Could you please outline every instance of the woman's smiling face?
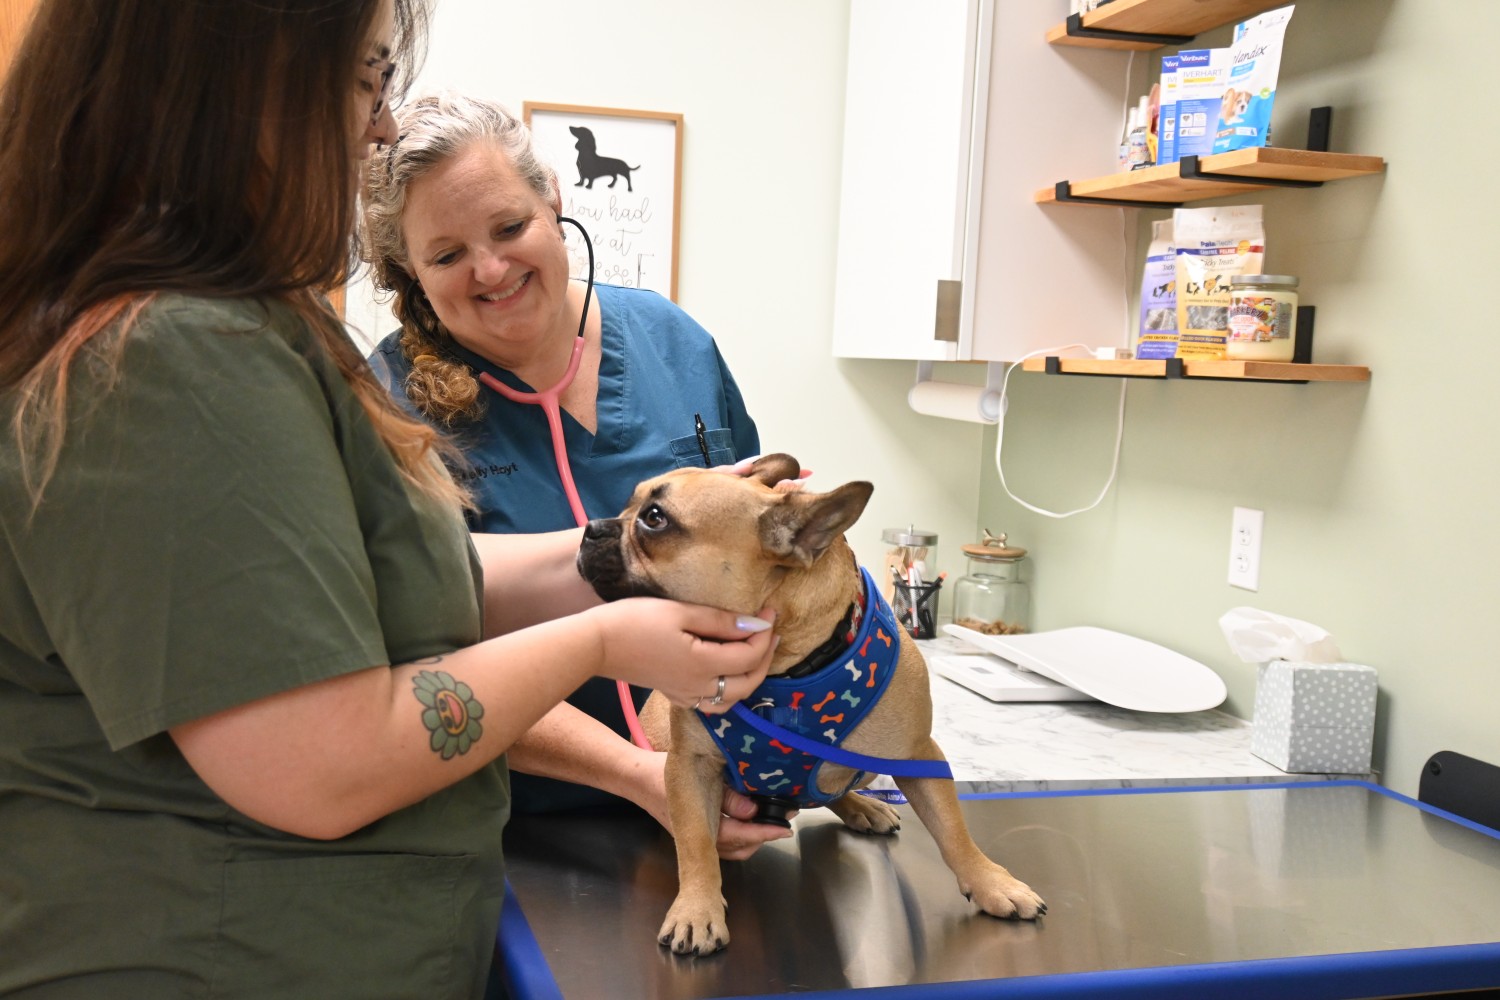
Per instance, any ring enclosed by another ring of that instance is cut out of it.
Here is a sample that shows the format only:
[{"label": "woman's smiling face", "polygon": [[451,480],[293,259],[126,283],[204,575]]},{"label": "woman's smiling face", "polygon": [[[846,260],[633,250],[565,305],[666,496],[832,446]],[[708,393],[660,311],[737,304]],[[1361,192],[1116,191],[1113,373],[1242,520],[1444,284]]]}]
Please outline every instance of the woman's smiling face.
[{"label": "woman's smiling face", "polygon": [[402,229],[411,268],[441,322],[459,344],[505,368],[521,366],[566,323],[569,260],[557,219],[561,206],[555,195],[550,203],[526,183],[495,144],[479,140],[409,185]]}]

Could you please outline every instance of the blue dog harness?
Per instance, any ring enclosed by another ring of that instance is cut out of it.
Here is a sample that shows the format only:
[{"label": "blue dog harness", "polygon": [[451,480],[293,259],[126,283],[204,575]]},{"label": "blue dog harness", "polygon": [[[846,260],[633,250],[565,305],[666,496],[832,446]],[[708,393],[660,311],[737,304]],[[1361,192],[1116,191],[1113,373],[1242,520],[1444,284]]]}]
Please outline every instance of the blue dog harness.
[{"label": "blue dog harness", "polygon": [[[868,714],[888,686],[899,660],[901,626],[867,570],[861,568],[865,597],[865,611],[858,631],[845,653],[814,673],[799,677],[776,676],[767,679],[742,703],[735,705],[730,714],[712,717],[699,713],[700,720],[726,757],[726,780],[743,794],[795,801],[799,807],[822,806],[843,796],[868,772],[926,777],[952,777],[945,761],[893,761],[843,751],[839,746]],[[819,768],[827,761],[856,769],[847,786],[830,795],[820,792],[816,780]]]}]

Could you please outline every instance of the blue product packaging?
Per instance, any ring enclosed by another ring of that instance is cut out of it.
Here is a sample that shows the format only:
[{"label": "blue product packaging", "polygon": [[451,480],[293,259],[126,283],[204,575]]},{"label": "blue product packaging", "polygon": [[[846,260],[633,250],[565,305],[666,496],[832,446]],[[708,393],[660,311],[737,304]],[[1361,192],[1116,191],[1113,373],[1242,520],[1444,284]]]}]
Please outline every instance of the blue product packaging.
[{"label": "blue product packaging", "polygon": [[1171,219],[1152,222],[1152,237],[1144,268],[1140,299],[1140,321],[1135,355],[1138,360],[1167,359],[1176,356],[1179,341],[1176,302],[1175,247],[1173,241],[1173,223]]},{"label": "blue product packaging", "polygon": [[1178,53],[1178,83],[1176,103],[1175,159],[1179,160],[1188,155],[1206,156],[1212,153],[1224,95],[1224,84],[1230,57],[1230,48],[1185,50]]},{"label": "blue product packaging", "polygon": [[1286,27],[1294,11],[1294,6],[1287,6],[1252,18],[1236,26],[1234,40],[1229,50],[1229,59],[1212,149],[1215,153],[1270,145],[1271,118]]},{"label": "blue product packaging", "polygon": [[1162,63],[1159,98],[1157,165],[1177,162],[1176,120],[1176,107],[1179,85],[1179,59],[1177,55],[1162,56]]}]

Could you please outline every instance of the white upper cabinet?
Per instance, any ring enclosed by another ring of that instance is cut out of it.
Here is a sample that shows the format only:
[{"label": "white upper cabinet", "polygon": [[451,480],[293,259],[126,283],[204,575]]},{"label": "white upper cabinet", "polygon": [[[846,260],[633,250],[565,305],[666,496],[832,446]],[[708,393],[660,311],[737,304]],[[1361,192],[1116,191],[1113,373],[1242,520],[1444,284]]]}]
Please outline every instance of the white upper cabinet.
[{"label": "white upper cabinet", "polygon": [[1049,46],[1045,38],[1065,0],[933,0],[858,0],[850,5],[850,36],[834,325],[834,355],[842,357],[1012,361],[1030,351],[1063,344],[1127,345],[1128,268],[1134,252],[1135,214],[1062,205],[1041,207],[1032,200],[1034,190],[1067,178],[1096,176],[1111,171],[1128,95],[1124,60],[1109,53]]},{"label": "white upper cabinet", "polygon": [[834,328],[834,354],[840,357],[954,359],[958,344],[934,340],[940,281],[961,281],[969,190],[969,176],[979,5],[973,0],[855,0],[851,3]]}]

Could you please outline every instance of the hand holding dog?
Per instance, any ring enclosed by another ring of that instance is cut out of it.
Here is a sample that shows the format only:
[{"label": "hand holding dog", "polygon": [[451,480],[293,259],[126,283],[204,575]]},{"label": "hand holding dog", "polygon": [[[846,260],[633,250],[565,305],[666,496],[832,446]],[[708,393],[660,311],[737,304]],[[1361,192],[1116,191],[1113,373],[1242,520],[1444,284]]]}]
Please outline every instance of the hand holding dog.
[{"label": "hand holding dog", "polygon": [[[715,847],[720,860],[745,861],[767,842],[792,837],[792,829],[769,824],[752,822],[758,811],[758,805],[746,796],[726,786],[723,790],[720,819],[717,831]],[[668,833],[675,835],[669,812],[667,784],[664,771],[667,754],[663,751],[656,751],[651,755],[654,759],[642,768],[643,783],[629,797],[654,817]],[[787,817],[795,816],[797,811],[793,809]]]},{"label": "hand holding dog", "polygon": [[706,714],[722,714],[753,691],[766,676],[776,642],[770,632],[775,613],[765,610],[759,618],[702,606],[649,597],[635,597],[617,601],[589,611],[588,616],[595,622],[600,653],[600,675],[656,690],[677,707],[697,707]]},{"label": "hand holding dog", "polygon": [[[758,455],[743,459],[730,466],[719,466],[710,471],[720,471],[744,477],[748,477],[755,474],[755,465],[763,457]],[[812,470],[798,467],[796,478],[787,477],[775,483],[773,488],[780,492],[790,492],[802,489],[806,482],[813,474]]]}]

